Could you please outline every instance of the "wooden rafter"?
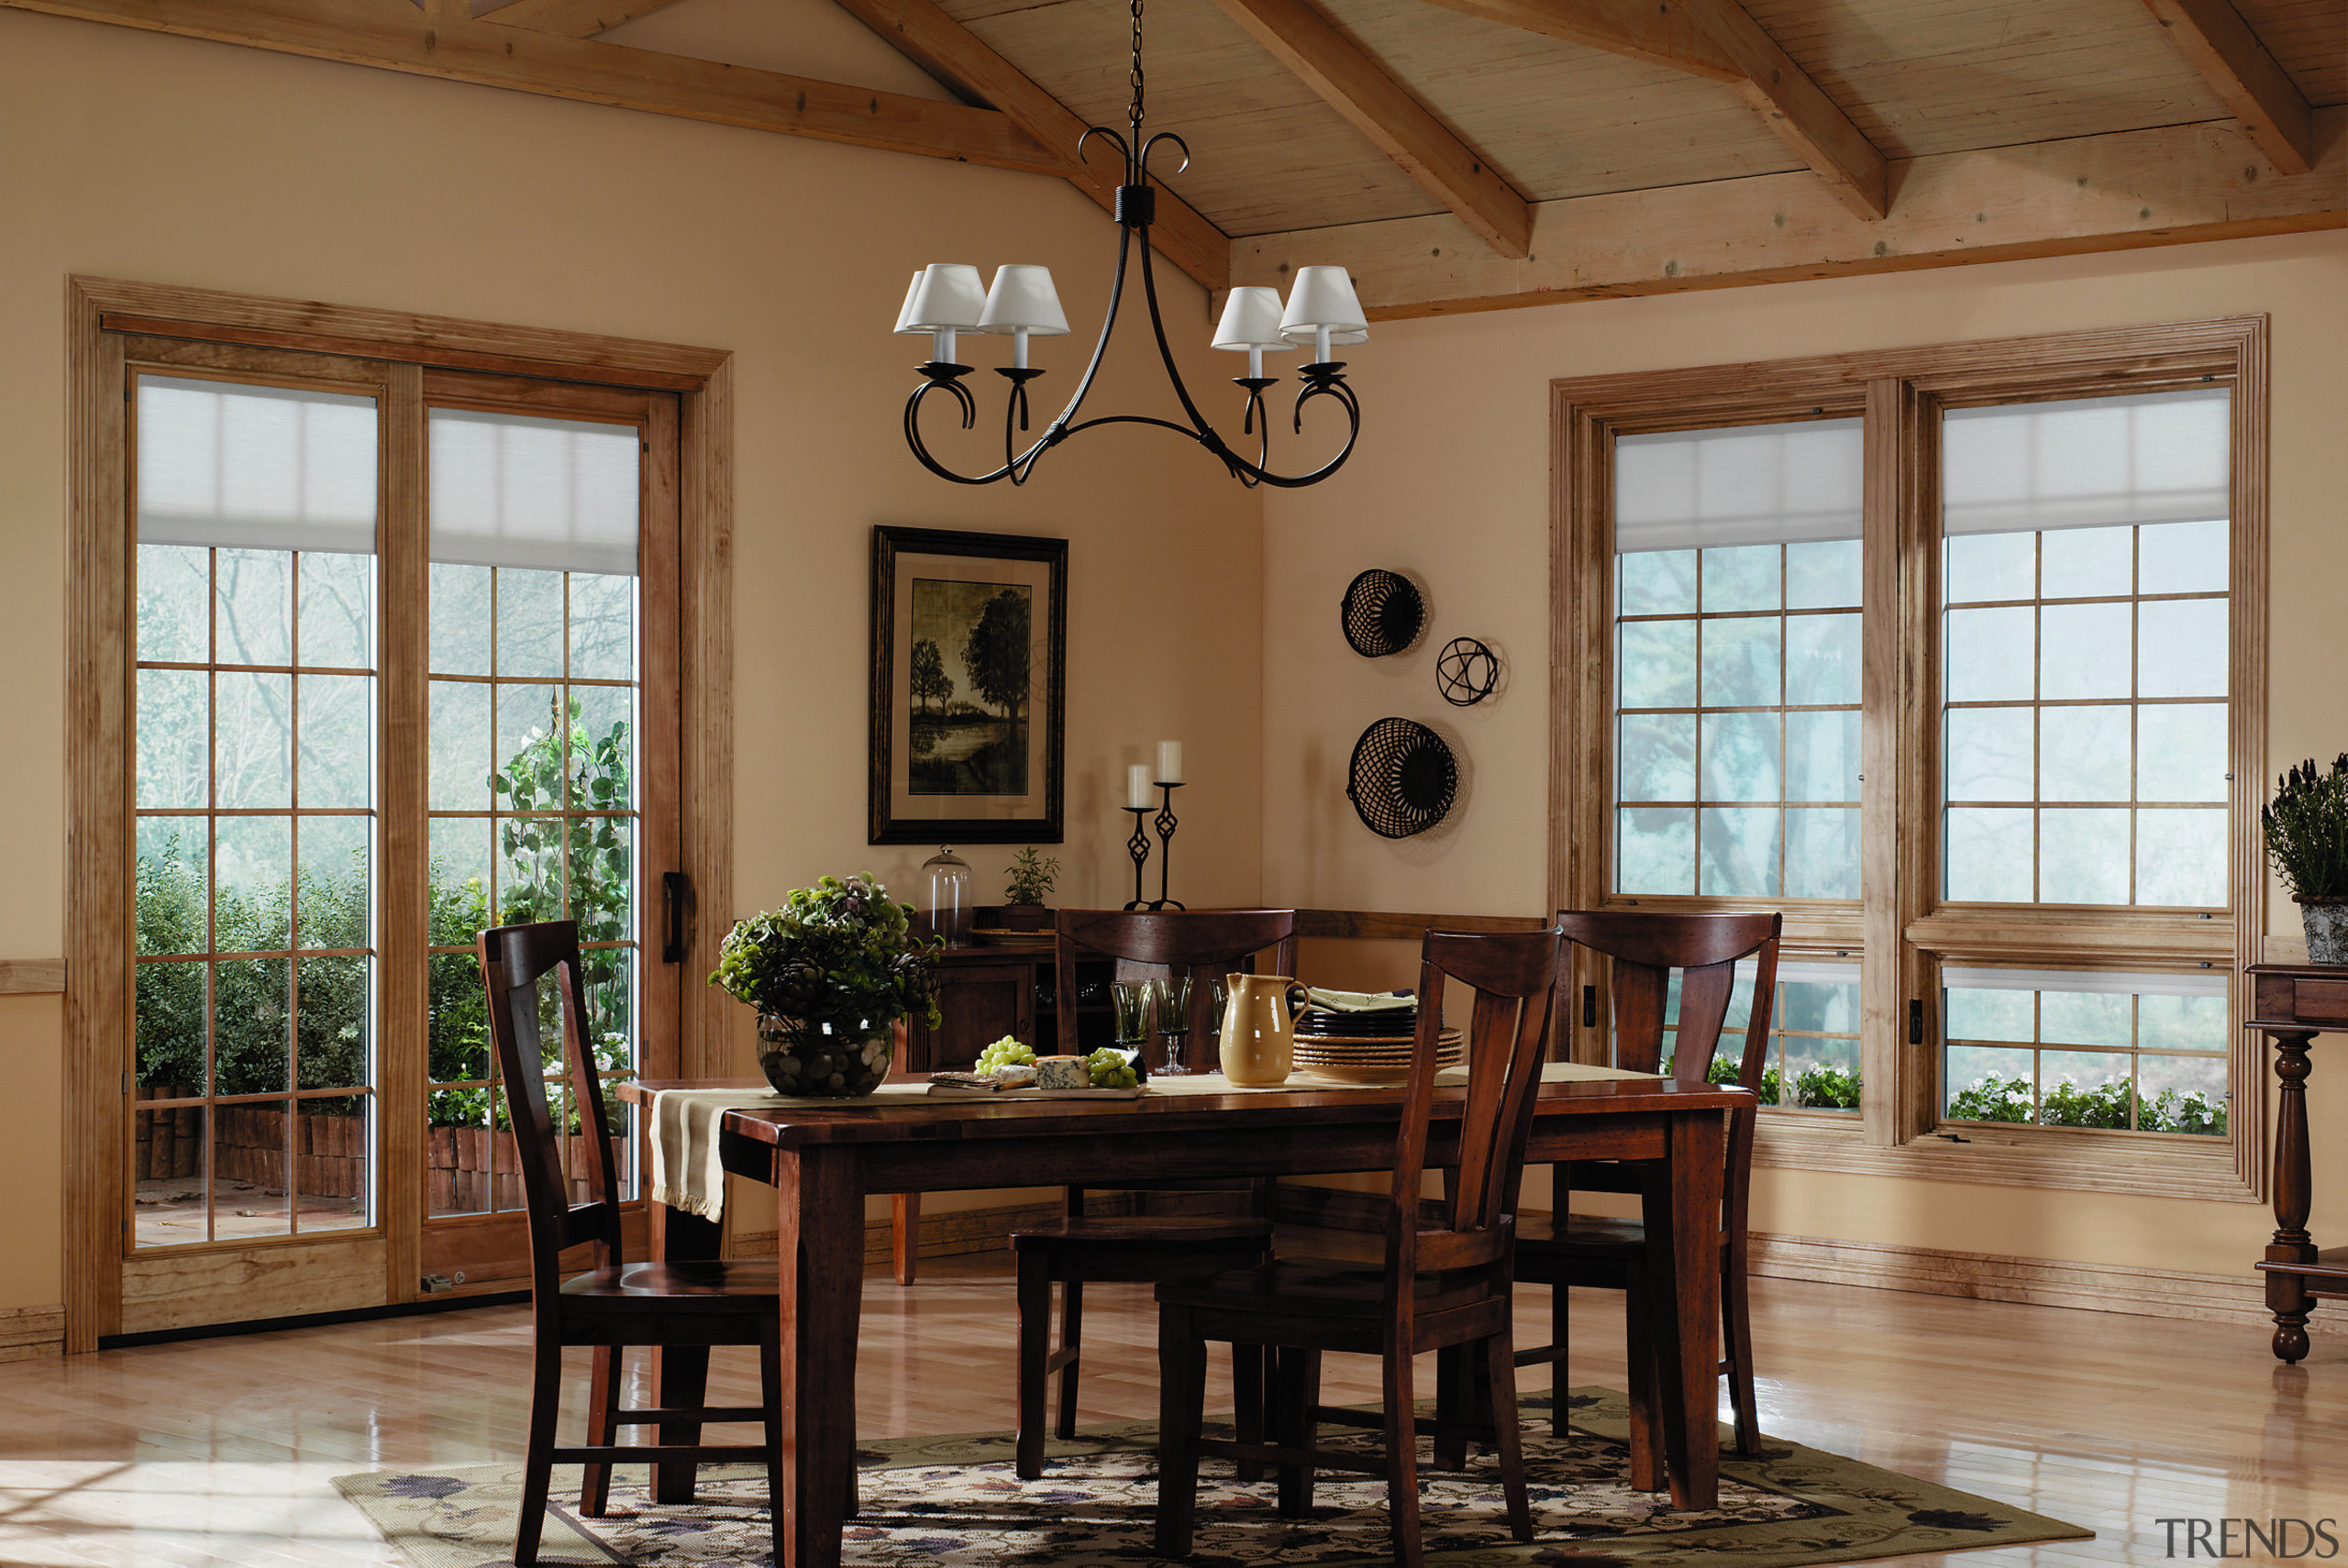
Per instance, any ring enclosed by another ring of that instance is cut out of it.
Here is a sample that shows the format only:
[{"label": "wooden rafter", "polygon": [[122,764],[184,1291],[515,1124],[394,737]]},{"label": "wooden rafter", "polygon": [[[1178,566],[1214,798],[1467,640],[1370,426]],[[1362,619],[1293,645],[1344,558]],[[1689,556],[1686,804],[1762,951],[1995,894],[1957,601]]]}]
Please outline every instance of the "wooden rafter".
[{"label": "wooden rafter", "polygon": [[2305,174],[2315,165],[2314,136],[2310,105],[2230,0],[2144,0],[2148,7],[2278,171],[2287,175]]},{"label": "wooden rafter", "polygon": [[1069,158],[1036,142],[1006,116],[985,109],[490,24],[429,17],[405,0],[0,0],[0,6],[683,117],[1065,177]]},{"label": "wooden rafter", "polygon": [[508,0],[479,15],[477,19],[581,39],[589,38],[636,18],[667,7],[677,0]]},{"label": "wooden rafter", "polygon": [[1217,0],[1224,10],[1258,42],[1503,257],[1522,259],[1528,252],[1532,223],[1530,204],[1488,162],[1306,0]]},{"label": "wooden rafter", "polygon": [[1449,215],[1309,229],[1234,241],[1234,284],[1279,283],[1303,261],[1346,265],[1372,320],[2128,248],[2348,226],[2348,109],[2315,110],[2319,164],[2305,176],[2267,176],[2255,167],[2255,147],[2232,121],[2154,128],[1902,160],[1893,171],[1900,193],[1899,211],[1880,222],[1859,221],[1807,174],[1778,174],[1536,203],[1533,254],[1523,262],[1496,259]]},{"label": "wooden rafter", "polygon": [[1811,78],[1796,64],[1736,0],[1678,0],[1739,67],[1738,93],[1764,120],[1826,183],[1841,203],[1862,218],[1883,218],[1888,210],[1888,168],[1883,155]]},{"label": "wooden rafter", "polygon": [[[1047,149],[1066,149],[1068,161],[1060,171],[1113,213],[1122,171],[1105,153],[1089,164],[1075,159],[1075,149],[1087,127],[1070,109],[930,0],[839,0],[843,7],[931,75],[964,97],[999,110]],[[1228,286],[1229,237],[1169,190],[1159,190],[1153,234],[1157,249],[1211,291]]]},{"label": "wooden rafter", "polygon": [[1743,70],[1685,10],[1647,0],[1429,0],[1433,4],[1468,15],[1726,83],[1741,81]]},{"label": "wooden rafter", "polygon": [[1828,185],[1849,210],[1865,218],[1881,218],[1889,208],[1887,160],[1827,94],[1783,51],[1737,0],[1681,0],[1674,6],[1649,0],[1430,0],[1447,8],[1730,84]]}]

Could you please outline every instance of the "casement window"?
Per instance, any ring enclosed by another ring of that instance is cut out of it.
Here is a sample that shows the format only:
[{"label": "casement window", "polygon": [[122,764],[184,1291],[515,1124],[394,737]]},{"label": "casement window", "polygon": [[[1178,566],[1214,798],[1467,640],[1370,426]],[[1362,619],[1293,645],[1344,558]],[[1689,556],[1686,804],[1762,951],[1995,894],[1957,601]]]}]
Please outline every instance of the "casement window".
[{"label": "casement window", "polygon": [[[2256,1057],[2243,1045],[2232,977],[2256,952],[2262,888],[2254,823],[2263,771],[2265,325],[2251,320],[1558,384],[1557,619],[1575,664],[1560,686],[1552,863],[1560,906],[1782,910],[1787,934],[1766,1080],[1765,1161],[2246,1198],[2258,1191]],[[1713,1071],[1726,1076],[1744,1040],[1739,1000]],[[1604,1058],[1604,1021],[1576,1035],[1578,1055]]]}]

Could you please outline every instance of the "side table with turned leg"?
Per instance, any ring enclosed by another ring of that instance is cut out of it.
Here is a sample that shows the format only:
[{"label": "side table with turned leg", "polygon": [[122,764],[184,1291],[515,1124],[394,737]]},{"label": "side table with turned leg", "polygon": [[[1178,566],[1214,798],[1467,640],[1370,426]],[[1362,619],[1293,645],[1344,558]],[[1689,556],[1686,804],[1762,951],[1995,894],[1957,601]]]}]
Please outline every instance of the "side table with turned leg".
[{"label": "side table with turned leg", "polygon": [[2307,1228],[2313,1199],[2305,1084],[2310,1070],[2309,1045],[2320,1032],[2348,1032],[2348,968],[2258,964],[2245,970],[2252,989],[2249,1026],[2264,1031],[2273,1043],[2279,1091],[2272,1197],[2276,1228],[2258,1268],[2265,1276],[2266,1305],[2275,1317],[2274,1354],[2287,1363],[2297,1363],[2309,1353],[2307,1322],[2317,1299],[2348,1299],[2348,1247],[2319,1249]]}]

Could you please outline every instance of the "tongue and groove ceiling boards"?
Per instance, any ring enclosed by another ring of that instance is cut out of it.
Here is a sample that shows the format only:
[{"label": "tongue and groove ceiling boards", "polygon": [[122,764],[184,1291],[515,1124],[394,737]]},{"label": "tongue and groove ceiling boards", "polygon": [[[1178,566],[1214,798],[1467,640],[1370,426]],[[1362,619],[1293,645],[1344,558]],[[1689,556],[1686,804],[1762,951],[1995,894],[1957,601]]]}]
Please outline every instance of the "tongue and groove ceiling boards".
[{"label": "tongue and groove ceiling boards", "polygon": [[[1207,287],[1282,282],[1298,264],[1346,265],[1373,319],[2348,226],[2348,0],[1147,0],[1147,131],[1178,130],[1192,159],[1161,153],[1157,251]],[[837,0],[946,95],[895,91],[762,68],[813,0],[0,0],[1,5],[638,109],[1051,174],[1109,206],[1119,172],[1106,155],[1082,164],[1073,149],[1083,126],[1124,123],[1131,19],[1127,0]]]}]

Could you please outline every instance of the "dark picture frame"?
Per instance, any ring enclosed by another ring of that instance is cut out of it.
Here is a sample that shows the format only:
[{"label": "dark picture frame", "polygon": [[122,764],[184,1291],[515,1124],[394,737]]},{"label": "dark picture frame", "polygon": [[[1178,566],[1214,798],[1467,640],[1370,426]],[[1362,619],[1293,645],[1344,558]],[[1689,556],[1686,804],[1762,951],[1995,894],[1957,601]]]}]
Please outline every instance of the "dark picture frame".
[{"label": "dark picture frame", "polygon": [[1060,538],[879,525],[873,529],[869,842],[875,844],[1057,844],[1064,841],[1064,732],[1068,540]]}]

